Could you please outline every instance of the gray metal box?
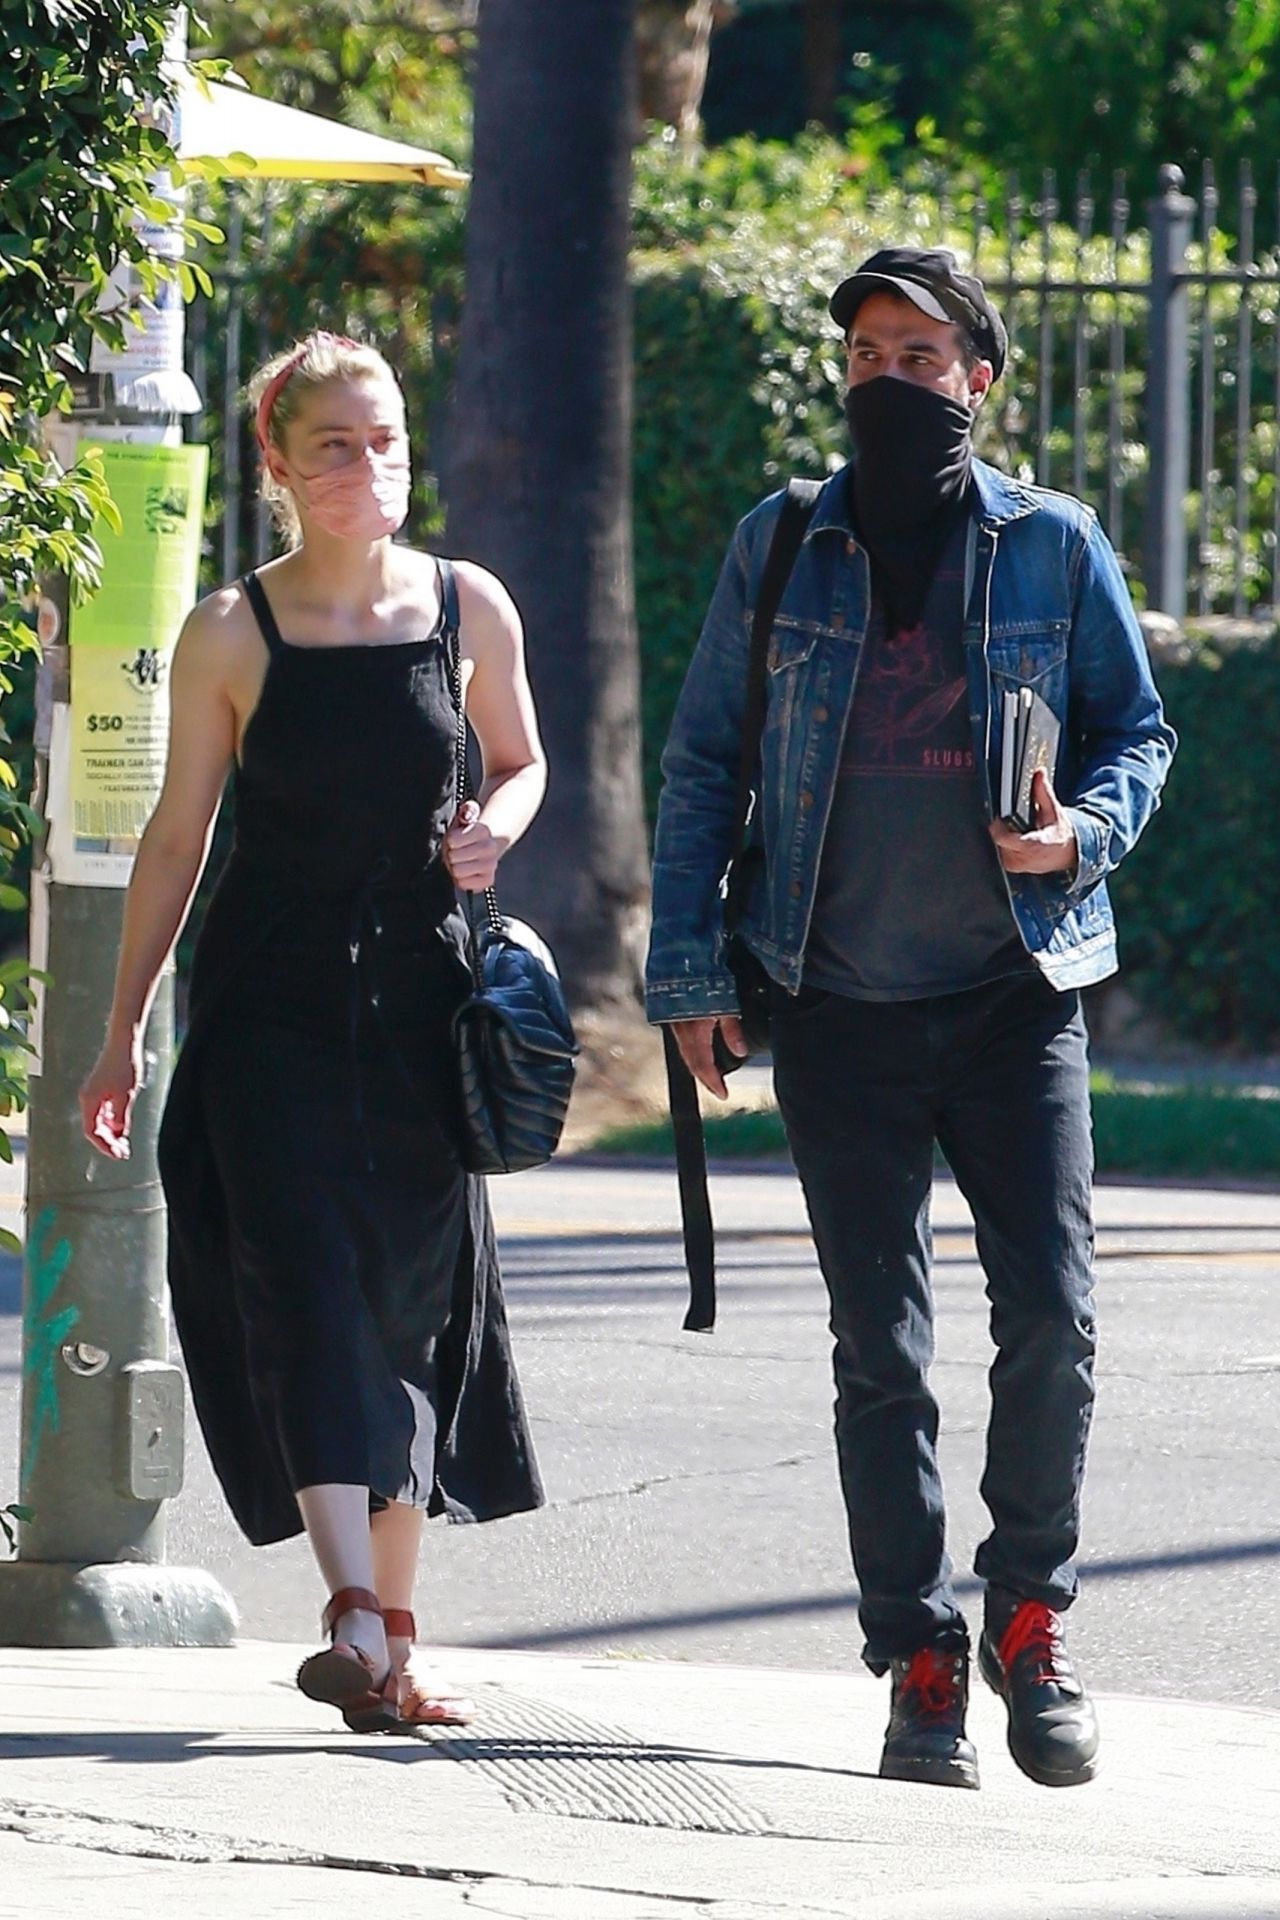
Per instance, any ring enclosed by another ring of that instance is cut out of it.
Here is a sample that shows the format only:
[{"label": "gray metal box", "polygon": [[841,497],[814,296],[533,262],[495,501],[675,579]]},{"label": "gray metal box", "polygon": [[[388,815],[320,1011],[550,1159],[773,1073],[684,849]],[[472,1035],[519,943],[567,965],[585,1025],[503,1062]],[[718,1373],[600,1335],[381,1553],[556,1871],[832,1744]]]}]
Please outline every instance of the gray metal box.
[{"label": "gray metal box", "polygon": [[157,1501],[175,1497],[183,1485],[184,1412],[184,1384],[180,1370],[165,1362],[143,1360],[123,1366],[118,1376],[121,1399],[118,1433],[120,1437],[118,1490],[140,1501]]}]

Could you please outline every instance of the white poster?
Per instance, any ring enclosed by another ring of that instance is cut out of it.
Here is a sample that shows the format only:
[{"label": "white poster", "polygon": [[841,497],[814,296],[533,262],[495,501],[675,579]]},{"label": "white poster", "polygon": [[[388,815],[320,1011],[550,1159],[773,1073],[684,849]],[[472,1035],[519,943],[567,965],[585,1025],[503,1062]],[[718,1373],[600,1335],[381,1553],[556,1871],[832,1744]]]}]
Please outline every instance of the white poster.
[{"label": "white poster", "polygon": [[[121,352],[95,336],[90,347],[90,372],[97,374],[109,373],[121,378],[152,372],[181,371],[184,357],[184,304],[178,279],[162,279],[151,296],[144,291],[141,279],[129,260],[118,261],[98,302],[99,309],[118,314],[123,322],[124,344]],[[182,229],[178,225],[141,222],[140,236],[153,253],[172,262],[181,258],[184,244]]]}]

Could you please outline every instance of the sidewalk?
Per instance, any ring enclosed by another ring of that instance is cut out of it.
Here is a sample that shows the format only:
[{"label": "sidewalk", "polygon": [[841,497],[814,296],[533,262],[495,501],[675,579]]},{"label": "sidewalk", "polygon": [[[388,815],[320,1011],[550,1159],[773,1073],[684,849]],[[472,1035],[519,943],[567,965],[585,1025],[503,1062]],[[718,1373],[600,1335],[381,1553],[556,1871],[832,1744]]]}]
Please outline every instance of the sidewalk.
[{"label": "sidewalk", "polygon": [[502,1916],[506,1920],[833,1920],[1088,1920],[1275,1919],[1280,1915],[1280,1714],[1175,1702],[1102,1697],[1105,1770],[1091,1787],[1051,1793],[1026,1782],[1006,1755],[1000,1705],[979,1687],[971,1717],[984,1775],[980,1794],[884,1783],[874,1777],[888,1696],[866,1676],[459,1650],[441,1667],[475,1694],[480,1711],[473,1730],[411,1738],[354,1738],[291,1685],[301,1648],[251,1642],[232,1651],[0,1652],[0,1914],[55,1920],[307,1916]]}]

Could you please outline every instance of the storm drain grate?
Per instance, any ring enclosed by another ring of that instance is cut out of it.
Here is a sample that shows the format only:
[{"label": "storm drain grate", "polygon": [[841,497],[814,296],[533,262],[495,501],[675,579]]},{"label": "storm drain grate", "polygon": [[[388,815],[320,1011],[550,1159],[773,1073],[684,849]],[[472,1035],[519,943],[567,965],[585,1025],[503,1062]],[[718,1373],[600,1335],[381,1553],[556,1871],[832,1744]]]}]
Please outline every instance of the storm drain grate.
[{"label": "storm drain grate", "polygon": [[687,1750],[643,1743],[627,1732],[534,1699],[484,1692],[476,1700],[483,1731],[461,1735],[453,1730],[424,1729],[424,1735],[442,1755],[480,1768],[500,1789],[512,1810],[667,1829],[738,1835],[759,1835],[773,1831],[766,1817],[739,1799],[717,1775],[714,1759]]}]

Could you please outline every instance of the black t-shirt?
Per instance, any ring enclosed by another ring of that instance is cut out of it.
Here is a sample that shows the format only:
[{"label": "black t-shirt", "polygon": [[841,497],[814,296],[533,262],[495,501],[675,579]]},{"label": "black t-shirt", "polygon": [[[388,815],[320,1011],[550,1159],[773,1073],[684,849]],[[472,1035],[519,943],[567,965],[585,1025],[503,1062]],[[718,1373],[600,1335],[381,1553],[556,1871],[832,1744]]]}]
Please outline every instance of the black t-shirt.
[{"label": "black t-shirt", "polygon": [[997,854],[989,835],[970,719],[963,639],[963,593],[968,519],[960,515],[945,546],[918,626],[890,632],[875,588],[824,846],[804,971],[805,983],[870,1001],[921,998],[964,990],[1032,965],[1018,935]]}]

